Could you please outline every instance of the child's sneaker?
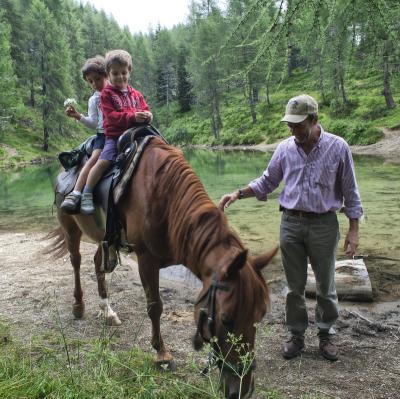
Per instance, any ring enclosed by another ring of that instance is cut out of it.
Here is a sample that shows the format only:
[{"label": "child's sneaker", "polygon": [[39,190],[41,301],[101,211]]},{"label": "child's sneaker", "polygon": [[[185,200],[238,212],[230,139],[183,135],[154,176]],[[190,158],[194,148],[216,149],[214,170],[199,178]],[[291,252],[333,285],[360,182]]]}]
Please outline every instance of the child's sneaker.
[{"label": "child's sneaker", "polygon": [[81,206],[80,210],[82,214],[88,215],[93,214],[95,210],[93,202],[93,194],[91,193],[83,193],[81,199]]},{"label": "child's sneaker", "polygon": [[63,210],[69,213],[76,212],[79,210],[80,200],[81,202],[81,196],[77,195],[72,192],[66,196],[60,207]]}]

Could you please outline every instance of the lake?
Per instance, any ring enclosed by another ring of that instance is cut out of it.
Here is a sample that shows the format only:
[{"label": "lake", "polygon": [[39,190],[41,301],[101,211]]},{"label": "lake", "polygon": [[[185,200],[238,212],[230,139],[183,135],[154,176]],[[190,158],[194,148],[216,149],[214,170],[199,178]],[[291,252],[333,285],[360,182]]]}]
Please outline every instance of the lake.
[{"label": "lake", "polygon": [[[354,156],[356,171],[366,217],[360,226],[360,246],[359,253],[364,254],[385,256],[400,259],[400,165],[386,163],[380,158],[364,156]],[[14,170],[3,170],[0,177],[0,229],[8,231],[49,231],[55,224],[55,217],[52,211],[53,197],[52,184],[60,167],[55,163]],[[197,149],[184,151],[186,158],[199,176],[212,200],[217,203],[222,195],[244,186],[251,180],[260,175],[271,157],[270,153],[246,151],[214,151]],[[278,241],[280,215],[277,200],[278,192],[274,192],[266,203],[251,199],[236,202],[226,212],[230,223],[253,253],[259,253],[269,249]],[[339,215],[342,237],[348,227],[348,221],[344,215]],[[337,255],[341,257],[341,247]]]}]

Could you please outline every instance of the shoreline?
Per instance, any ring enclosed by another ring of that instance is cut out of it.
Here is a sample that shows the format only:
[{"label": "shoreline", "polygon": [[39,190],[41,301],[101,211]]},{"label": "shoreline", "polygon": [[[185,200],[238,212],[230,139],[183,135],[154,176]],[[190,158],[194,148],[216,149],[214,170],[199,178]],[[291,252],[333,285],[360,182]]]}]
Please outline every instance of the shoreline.
[{"label": "shoreline", "polygon": [[[393,130],[382,128],[384,136],[379,142],[369,145],[363,146],[359,145],[349,146],[353,155],[364,155],[382,158],[387,162],[400,164],[400,129]],[[219,145],[215,146],[203,144],[193,144],[181,146],[181,148],[205,149],[215,151],[248,151],[269,152],[273,152],[276,148],[279,142],[270,144],[262,143],[254,145]],[[54,156],[39,157],[28,161],[23,161],[16,163],[5,163],[0,165],[0,170],[15,169],[33,165],[45,164],[56,160],[58,156],[54,155]]]}]

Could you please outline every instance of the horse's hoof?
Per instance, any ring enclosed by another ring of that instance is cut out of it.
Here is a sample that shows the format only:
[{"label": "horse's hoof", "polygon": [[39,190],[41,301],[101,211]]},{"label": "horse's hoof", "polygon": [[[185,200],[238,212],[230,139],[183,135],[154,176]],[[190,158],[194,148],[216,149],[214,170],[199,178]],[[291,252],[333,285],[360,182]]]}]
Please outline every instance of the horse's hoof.
[{"label": "horse's hoof", "polygon": [[82,319],[84,315],[85,308],[84,304],[73,304],[73,308],[72,310],[73,316],[77,319]]},{"label": "horse's hoof", "polygon": [[119,318],[115,313],[114,315],[110,316],[109,315],[106,319],[106,324],[109,326],[118,326],[122,324]]},{"label": "horse's hoof", "polygon": [[176,372],[177,368],[176,364],[174,360],[168,360],[170,361],[164,360],[160,360],[162,361],[156,361],[155,364],[157,369],[163,371],[167,371]]}]

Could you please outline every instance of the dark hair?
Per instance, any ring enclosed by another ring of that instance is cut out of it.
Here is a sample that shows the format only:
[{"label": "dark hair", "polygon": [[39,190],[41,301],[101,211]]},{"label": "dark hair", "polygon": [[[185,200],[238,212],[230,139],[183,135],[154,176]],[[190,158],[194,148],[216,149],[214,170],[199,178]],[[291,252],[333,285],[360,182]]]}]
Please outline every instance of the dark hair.
[{"label": "dark hair", "polygon": [[118,50],[112,50],[106,53],[105,58],[106,71],[109,73],[111,66],[116,64],[122,66],[126,66],[131,73],[132,67],[132,59],[130,54],[126,51],[121,49],[116,49]]},{"label": "dark hair", "polygon": [[309,115],[308,113],[307,119],[310,121],[314,121],[312,120],[318,121],[318,114],[316,113],[311,113]]},{"label": "dark hair", "polygon": [[90,73],[97,73],[97,74],[102,76],[107,77],[107,74],[105,65],[105,61],[104,57],[97,55],[97,56],[88,59],[85,63],[81,69],[82,76],[85,81]]}]

